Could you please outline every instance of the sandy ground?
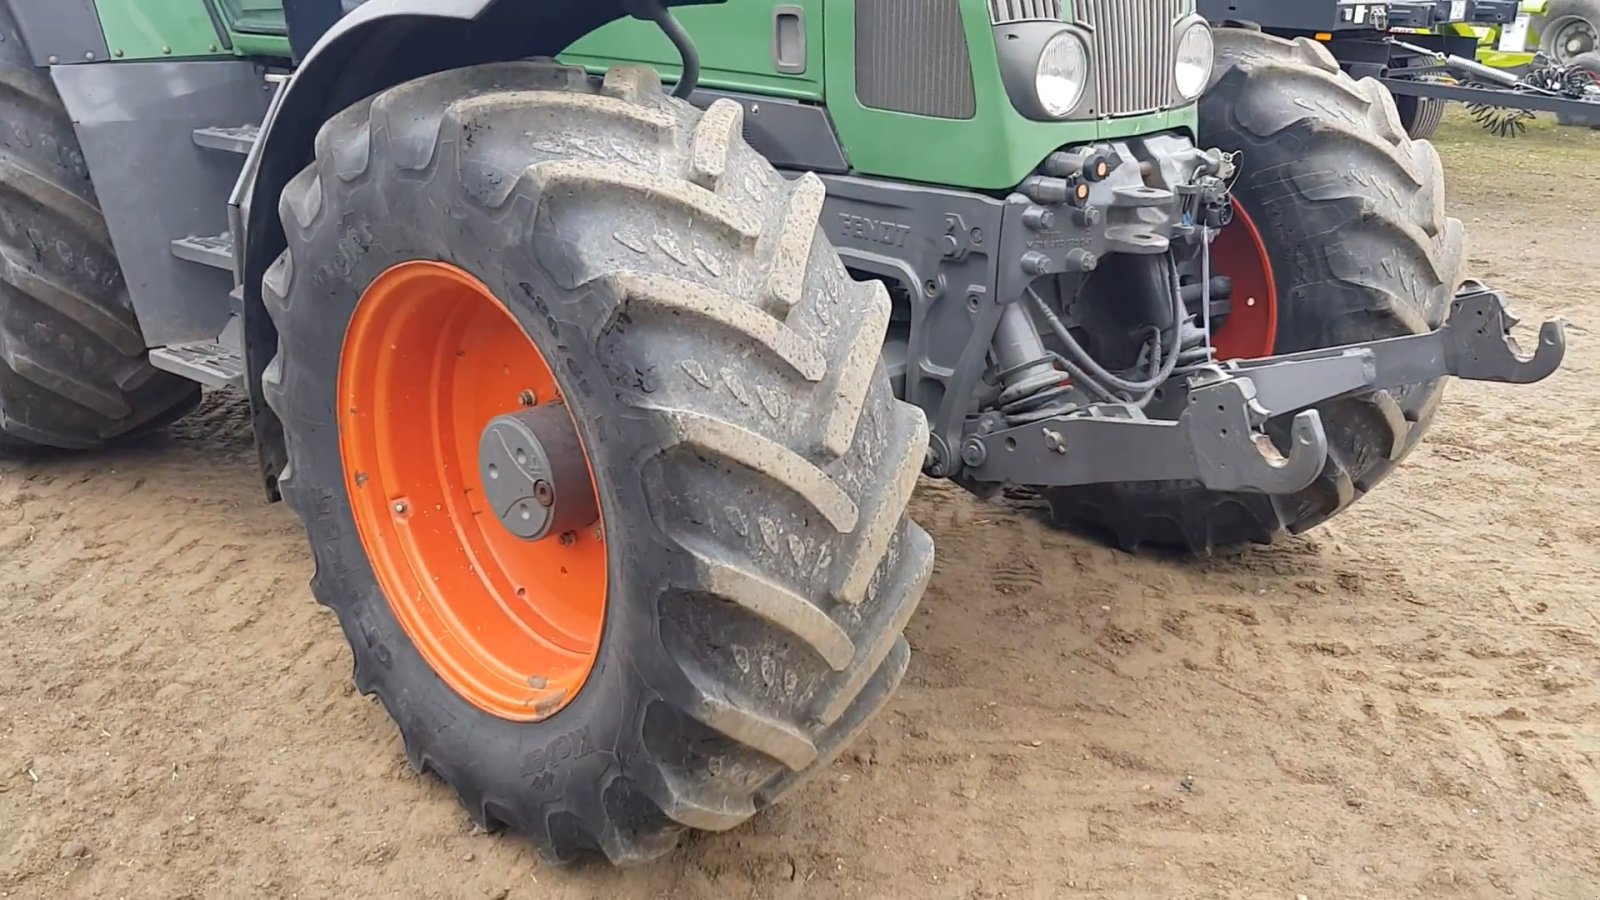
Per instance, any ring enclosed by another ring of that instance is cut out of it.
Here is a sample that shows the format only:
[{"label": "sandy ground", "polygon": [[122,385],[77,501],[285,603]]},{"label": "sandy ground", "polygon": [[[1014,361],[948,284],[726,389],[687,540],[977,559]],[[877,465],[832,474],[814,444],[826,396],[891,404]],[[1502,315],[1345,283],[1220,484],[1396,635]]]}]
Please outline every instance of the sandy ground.
[{"label": "sandy ground", "polygon": [[1046,528],[1027,513],[977,503],[947,486],[926,485],[915,510],[941,546],[938,573],[909,633],[917,653],[901,693],[859,746],[790,802],[736,832],[693,840],[660,865],[632,872],[551,869],[519,840],[475,833],[445,787],[411,773],[383,710],[352,691],[348,655],[332,617],[310,601],[308,552],[289,510],[260,502],[243,406],[225,397],[163,439],[112,455],[0,466],[0,896],[875,897],[1594,897],[1600,881],[1600,619],[1593,606],[1600,589],[1600,305],[1591,275],[1600,244],[1600,135],[1546,128],[1516,142],[1491,140],[1455,119],[1441,141],[1453,176],[1454,208],[1473,230],[1472,270],[1518,293],[1526,317],[1568,316],[1573,350],[1564,373],[1532,389],[1456,384],[1430,440],[1398,478],[1346,516],[1306,538],[1200,562],[1134,558]]}]

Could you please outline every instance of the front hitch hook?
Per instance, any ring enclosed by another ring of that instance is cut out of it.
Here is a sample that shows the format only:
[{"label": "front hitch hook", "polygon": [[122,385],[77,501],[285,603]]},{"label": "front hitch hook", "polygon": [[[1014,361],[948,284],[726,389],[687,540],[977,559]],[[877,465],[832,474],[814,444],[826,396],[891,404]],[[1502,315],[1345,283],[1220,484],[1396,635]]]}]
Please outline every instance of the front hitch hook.
[{"label": "front hitch hook", "polygon": [[1190,438],[1198,480],[1211,490],[1290,495],[1307,487],[1322,473],[1328,457],[1328,440],[1320,414],[1315,410],[1303,410],[1292,418],[1287,456],[1255,426],[1267,416],[1256,400],[1254,386],[1248,379],[1238,377],[1191,389],[1188,407],[1180,418],[1180,425]]},{"label": "front hitch hook", "polygon": [[1446,327],[1445,352],[1448,370],[1462,379],[1518,384],[1529,384],[1543,380],[1555,372],[1563,360],[1566,346],[1563,322],[1558,319],[1546,321],[1540,325],[1538,342],[1532,355],[1525,355],[1510,331],[1516,320],[1499,294],[1478,282],[1467,282],[1453,301],[1451,315]]}]

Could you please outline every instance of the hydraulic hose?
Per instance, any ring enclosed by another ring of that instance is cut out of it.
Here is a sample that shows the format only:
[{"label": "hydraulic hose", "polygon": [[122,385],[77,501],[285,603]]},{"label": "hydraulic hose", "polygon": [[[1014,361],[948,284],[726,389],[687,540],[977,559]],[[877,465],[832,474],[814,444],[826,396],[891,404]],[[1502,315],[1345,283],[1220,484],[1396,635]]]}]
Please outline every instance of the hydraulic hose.
[{"label": "hydraulic hose", "polygon": [[[1112,373],[1096,361],[1077,341],[1044,299],[1031,286],[1025,290],[1025,294],[1066,349],[1065,361],[1073,364],[1072,368],[1088,376],[1084,381],[1105,388],[1106,392],[1119,391],[1132,398],[1147,394],[1169,379],[1176,367],[1181,347],[1181,329],[1175,324],[1172,330],[1171,348],[1164,352],[1158,328],[1156,338],[1152,343],[1152,367],[1157,373],[1149,380],[1137,381],[1125,379]],[[1187,316],[1176,265],[1169,256],[1169,287],[1175,323],[1181,323]]]},{"label": "hydraulic hose", "polygon": [[659,0],[624,0],[623,6],[633,18],[652,22],[658,26],[679,54],[682,72],[670,95],[676,98],[687,99],[697,87],[700,74],[700,58],[692,39],[666,6]]}]

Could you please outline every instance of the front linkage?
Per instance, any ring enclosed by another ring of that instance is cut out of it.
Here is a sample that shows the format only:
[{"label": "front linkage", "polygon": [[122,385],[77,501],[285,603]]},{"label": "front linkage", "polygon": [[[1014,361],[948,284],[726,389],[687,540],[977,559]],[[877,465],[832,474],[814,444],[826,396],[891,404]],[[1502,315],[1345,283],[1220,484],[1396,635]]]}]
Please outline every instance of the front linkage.
[{"label": "front linkage", "polygon": [[[1000,416],[991,413],[971,421],[961,448],[966,477],[976,481],[1018,483],[1056,487],[1131,481],[1194,481],[1214,490],[1288,495],[1308,487],[1327,463],[1328,443],[1319,412],[1309,407],[1336,399],[1453,376],[1467,380],[1527,384],[1545,379],[1559,367],[1565,352],[1564,326],[1560,319],[1542,323],[1535,353],[1525,357],[1509,332],[1516,321],[1499,292],[1471,281],[1457,293],[1447,324],[1432,332],[1246,361],[1219,363],[1166,382],[1148,410],[1132,404],[1100,404],[1025,425],[1006,427]],[[1263,430],[1267,420],[1293,413],[1289,451],[1283,454]]]},{"label": "front linkage", "polygon": [[[1508,331],[1516,322],[1500,293],[1474,281],[1459,288],[1447,320],[1434,331],[1244,360],[1214,361],[1211,324],[1194,311],[1230,301],[1230,279],[1209,277],[1212,239],[1244,213],[1229,188],[1245,155],[1201,148],[1169,134],[1057,151],[1005,201],[955,191],[906,190],[852,177],[825,177],[840,250],[856,269],[887,274],[903,264],[911,291],[909,338],[901,360],[891,351],[891,368],[900,396],[924,408],[931,422],[927,474],[956,480],[982,493],[1004,484],[1043,489],[1126,483],[1184,482],[1218,492],[1290,495],[1307,489],[1327,468],[1335,429],[1314,406],[1430,382],[1446,376],[1522,384],[1543,380],[1557,369],[1566,350],[1562,322],[1544,322],[1535,355],[1523,357]],[[1131,305],[1140,297],[1167,316],[1163,332],[1183,331],[1182,366],[1169,365],[1140,391],[1097,399],[1063,368],[1072,364],[1052,349],[1068,339],[1066,300],[1052,280],[1082,278],[1116,265],[1123,287],[1088,297],[1087,303]],[[1392,445],[1377,451],[1393,461],[1410,449],[1405,422],[1394,422]],[[1282,447],[1268,435],[1268,421],[1291,416]],[[1186,284],[1171,283],[1165,262],[1184,256]],[[929,247],[936,261],[911,251]],[[895,221],[931,223],[926,230]]]}]

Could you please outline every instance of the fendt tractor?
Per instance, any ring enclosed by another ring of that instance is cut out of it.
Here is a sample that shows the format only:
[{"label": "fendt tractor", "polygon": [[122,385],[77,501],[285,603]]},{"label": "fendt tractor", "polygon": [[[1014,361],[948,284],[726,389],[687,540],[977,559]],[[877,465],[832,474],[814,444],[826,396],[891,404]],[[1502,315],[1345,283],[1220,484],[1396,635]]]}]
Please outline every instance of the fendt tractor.
[{"label": "fendt tractor", "polygon": [[1561,323],[1544,323],[1533,353],[1518,348],[1503,295],[1462,277],[1463,226],[1446,216],[1439,154],[1407,136],[1383,86],[1347,77],[1324,47],[1197,15],[1192,0],[749,0],[672,11],[652,0],[0,0],[0,434],[11,449],[93,449],[173,423],[216,387],[247,395],[265,490],[293,506],[310,536],[316,598],[336,611],[352,649],[356,687],[379,698],[399,727],[410,763],[449,782],[478,824],[521,832],[556,860],[597,852],[621,865],[664,854],[685,830],[727,830],[782,797],[831,760],[884,704],[908,666],[903,630],[931,576],[934,545],[905,511],[920,476],[950,479],[980,494],[1033,492],[1064,522],[1122,545],[1198,552],[1305,531],[1341,512],[1385,478],[1424,435],[1447,377],[1526,384],[1549,376],[1565,354]]}]

